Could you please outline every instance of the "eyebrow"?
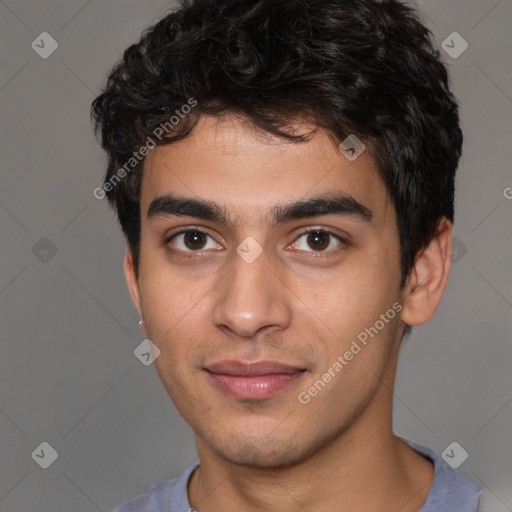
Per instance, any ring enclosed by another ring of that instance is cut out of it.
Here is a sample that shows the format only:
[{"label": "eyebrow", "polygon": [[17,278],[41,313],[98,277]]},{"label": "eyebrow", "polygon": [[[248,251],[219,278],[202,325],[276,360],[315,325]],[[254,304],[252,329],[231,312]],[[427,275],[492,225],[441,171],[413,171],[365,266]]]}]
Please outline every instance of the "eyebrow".
[{"label": "eyebrow", "polygon": [[[372,211],[356,200],[352,196],[340,193],[329,193],[290,203],[276,206],[271,210],[270,227],[272,228],[279,224],[292,220],[315,217],[326,215],[334,215],[352,217],[365,222],[370,222],[373,217]],[[175,196],[168,194],[154,198],[150,203],[147,214],[148,221],[157,216],[189,216],[212,221],[224,225],[229,225],[228,217],[224,208],[212,201],[201,199]]]}]

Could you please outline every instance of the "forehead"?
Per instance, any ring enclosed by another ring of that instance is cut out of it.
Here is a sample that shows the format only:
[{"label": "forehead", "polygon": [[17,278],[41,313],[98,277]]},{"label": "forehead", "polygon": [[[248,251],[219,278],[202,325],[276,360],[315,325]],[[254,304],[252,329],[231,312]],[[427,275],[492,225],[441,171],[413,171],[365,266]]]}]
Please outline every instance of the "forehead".
[{"label": "forehead", "polygon": [[[324,130],[319,130],[305,142],[290,141],[255,128],[251,123],[241,117],[229,116],[221,120],[208,116],[203,116],[189,137],[181,141],[153,149],[145,159],[141,195],[141,211],[144,219],[152,199],[167,194],[206,199],[214,202],[245,219],[262,216],[276,205],[329,193],[337,192],[348,195],[369,208],[378,216],[390,216],[392,207],[386,189],[371,153],[371,148],[367,147],[357,159],[351,161],[339,150],[338,143],[331,134]],[[309,133],[314,127],[305,123],[296,123],[288,128],[298,133]]]}]

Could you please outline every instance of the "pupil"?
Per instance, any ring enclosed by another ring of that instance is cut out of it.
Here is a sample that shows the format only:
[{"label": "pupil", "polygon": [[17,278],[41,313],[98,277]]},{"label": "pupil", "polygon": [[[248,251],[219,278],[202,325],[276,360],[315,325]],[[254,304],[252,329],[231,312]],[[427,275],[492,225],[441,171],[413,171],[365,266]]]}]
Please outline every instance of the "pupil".
[{"label": "pupil", "polygon": [[203,247],[205,242],[205,236],[203,233],[195,231],[190,231],[185,234],[185,243],[189,249],[199,249]]},{"label": "pupil", "polygon": [[318,232],[313,232],[308,235],[308,242],[312,248],[317,249],[324,249],[329,245],[328,234],[317,231]]}]

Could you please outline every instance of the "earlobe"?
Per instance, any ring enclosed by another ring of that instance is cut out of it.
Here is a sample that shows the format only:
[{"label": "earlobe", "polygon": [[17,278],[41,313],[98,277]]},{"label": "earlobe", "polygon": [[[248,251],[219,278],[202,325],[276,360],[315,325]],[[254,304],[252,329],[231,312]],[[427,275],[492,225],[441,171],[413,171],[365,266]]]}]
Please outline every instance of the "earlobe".
[{"label": "earlobe", "polygon": [[[140,318],[143,319],[143,315],[140,298],[139,287],[138,280],[133,259],[133,255],[129,246],[128,246],[126,250],[124,261],[124,268],[125,276],[132,301],[134,305],[138,312]],[[139,324],[143,330],[143,324],[139,323]]]},{"label": "earlobe", "polygon": [[423,324],[429,320],[434,314],[441,301],[446,285],[451,265],[452,253],[452,223],[443,217],[438,226],[437,231],[427,246],[418,253],[414,267],[411,272],[405,288],[401,319],[405,324],[413,326]]}]

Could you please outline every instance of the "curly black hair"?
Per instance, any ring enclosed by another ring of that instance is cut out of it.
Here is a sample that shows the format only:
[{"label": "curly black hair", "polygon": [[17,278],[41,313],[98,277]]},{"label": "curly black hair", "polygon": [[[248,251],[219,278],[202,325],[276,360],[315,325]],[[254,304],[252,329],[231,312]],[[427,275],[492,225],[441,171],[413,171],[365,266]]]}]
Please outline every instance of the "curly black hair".
[{"label": "curly black hair", "polygon": [[[101,144],[108,154],[108,166],[99,197],[106,196],[116,212],[138,268],[140,236],[140,189],[144,159],[135,151],[143,146],[168,144],[187,137],[203,114],[218,116],[233,113],[249,119],[258,128],[298,143],[307,139],[307,135],[298,135],[290,130],[291,121],[301,119],[328,130],[341,142],[350,133],[369,144],[396,211],[400,238],[402,286],[414,264],[416,255],[432,238],[442,217],[454,222],[454,181],[462,146],[457,103],[450,89],[447,70],[432,42],[431,33],[422,23],[416,9],[396,0],[182,0],[180,6],[142,33],[140,40],[125,50],[123,57],[113,68],[103,91],[92,103],[91,112],[97,134],[101,127]],[[167,126],[165,136],[155,137],[163,123]],[[134,170],[126,168],[129,160]]]}]

